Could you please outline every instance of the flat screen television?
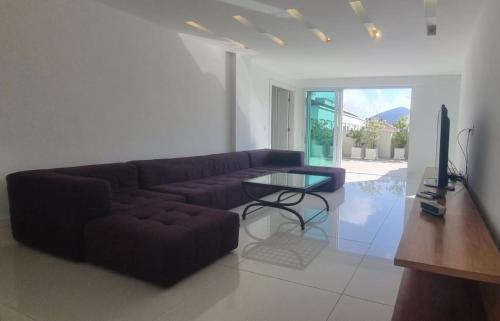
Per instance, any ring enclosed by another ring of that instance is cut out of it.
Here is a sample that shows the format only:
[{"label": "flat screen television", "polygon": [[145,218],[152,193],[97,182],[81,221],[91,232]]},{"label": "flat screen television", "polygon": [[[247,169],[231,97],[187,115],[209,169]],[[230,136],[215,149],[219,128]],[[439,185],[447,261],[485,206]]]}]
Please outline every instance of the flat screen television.
[{"label": "flat screen television", "polygon": [[448,163],[450,127],[450,120],[448,115],[448,111],[445,105],[442,105],[439,115],[438,122],[438,135],[436,150],[438,159],[437,163],[438,167],[438,178],[429,178],[424,180],[424,185],[441,189],[447,188],[449,184],[448,167]]}]

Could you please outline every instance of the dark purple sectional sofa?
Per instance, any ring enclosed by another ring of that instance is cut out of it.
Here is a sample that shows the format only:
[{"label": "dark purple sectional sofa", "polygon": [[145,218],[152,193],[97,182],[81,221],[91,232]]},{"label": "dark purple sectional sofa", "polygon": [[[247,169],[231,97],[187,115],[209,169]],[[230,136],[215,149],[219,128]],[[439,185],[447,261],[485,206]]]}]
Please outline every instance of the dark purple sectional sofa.
[{"label": "dark purple sectional sofa", "polygon": [[[344,184],[344,169],[335,169],[304,166],[304,156],[303,152],[268,150],[249,151],[171,159],[145,160],[121,163],[17,172],[7,176],[12,230],[15,239],[29,246],[63,257],[79,261],[87,260],[111,269],[163,285],[169,285],[236,248],[238,244],[239,215],[226,211],[250,201],[242,191],[241,180],[279,171],[313,173],[332,176],[332,182],[322,188],[331,192]],[[275,192],[269,188],[259,188],[251,192],[259,197]]]}]

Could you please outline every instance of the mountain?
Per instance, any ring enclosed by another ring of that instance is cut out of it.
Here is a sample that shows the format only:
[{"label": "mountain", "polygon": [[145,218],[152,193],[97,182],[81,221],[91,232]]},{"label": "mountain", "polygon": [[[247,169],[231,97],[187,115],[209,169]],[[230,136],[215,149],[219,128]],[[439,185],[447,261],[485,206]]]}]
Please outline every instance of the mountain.
[{"label": "mountain", "polygon": [[408,116],[409,118],[410,113],[410,109],[409,109],[405,107],[397,107],[375,115],[368,118],[373,119],[378,119],[383,120],[390,124],[393,124],[403,117]]}]

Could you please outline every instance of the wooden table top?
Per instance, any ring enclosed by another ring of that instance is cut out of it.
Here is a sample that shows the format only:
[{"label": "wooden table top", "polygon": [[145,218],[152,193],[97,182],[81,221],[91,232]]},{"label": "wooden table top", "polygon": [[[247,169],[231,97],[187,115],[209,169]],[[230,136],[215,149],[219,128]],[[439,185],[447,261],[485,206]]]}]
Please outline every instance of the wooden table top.
[{"label": "wooden table top", "polygon": [[[445,198],[437,202],[447,207],[445,218],[434,217],[421,211],[420,204],[423,199],[417,197],[408,215],[403,235],[394,260],[394,264],[399,266],[451,276],[474,280],[500,284],[500,253],[483,219],[468,190],[462,184],[457,184],[455,191],[448,191]],[[424,176],[429,177],[435,176],[435,169],[428,168]],[[432,191],[421,183],[419,191],[427,189]]]}]

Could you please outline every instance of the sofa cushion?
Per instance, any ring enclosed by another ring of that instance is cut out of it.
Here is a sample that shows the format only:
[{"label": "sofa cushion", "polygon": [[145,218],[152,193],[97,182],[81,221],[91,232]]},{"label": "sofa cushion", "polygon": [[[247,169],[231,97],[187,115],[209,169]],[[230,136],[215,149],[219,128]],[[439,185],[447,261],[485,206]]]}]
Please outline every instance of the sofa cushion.
[{"label": "sofa cushion", "polygon": [[133,209],[118,215],[112,215],[90,222],[85,228],[86,251],[88,259],[97,264],[153,282],[165,285],[169,285],[237,247],[238,243],[239,221],[239,216],[234,213],[175,202],[164,202],[152,207],[146,207]]},{"label": "sofa cushion", "polygon": [[249,168],[250,164],[247,152],[235,152],[229,153],[190,157],[167,159],[161,159],[146,161],[132,161],[131,163],[138,167],[140,178],[140,185],[144,188],[148,188],[152,186],[198,179],[213,176],[221,175]]},{"label": "sofa cushion", "polygon": [[59,168],[52,170],[58,173],[74,176],[96,178],[105,180],[110,184],[112,191],[118,191],[138,188],[138,175],[136,167],[130,164],[124,163],[116,163],[112,164],[106,164],[82,166],[76,167]]},{"label": "sofa cushion", "polygon": [[64,257],[80,261],[84,260],[84,247],[83,236],[84,226],[90,221],[96,218],[109,215],[111,206],[111,193],[110,186],[105,180],[86,177],[74,176],[57,173],[51,170],[36,170],[14,173],[7,176],[7,185],[9,200],[11,223],[13,235],[16,240],[32,247]]},{"label": "sofa cushion", "polygon": [[257,150],[249,151],[247,152],[249,156],[250,164],[251,167],[261,167],[266,165],[271,164],[271,150],[269,149],[259,149],[261,150]]},{"label": "sofa cushion", "polygon": [[281,150],[262,149],[260,150],[255,150],[247,151],[250,161],[250,166],[253,167],[286,166],[304,166],[304,152],[297,151]]},{"label": "sofa cushion", "polygon": [[159,193],[146,190],[139,190],[116,192],[112,194],[112,209],[113,213],[117,213],[117,212],[131,209],[139,207],[149,206],[153,206],[161,203],[167,201],[175,201],[183,203],[185,202],[185,197],[177,194]]},{"label": "sofa cushion", "polygon": [[214,182],[210,182],[201,180],[190,181],[168,184],[155,186],[150,189],[154,191],[164,193],[169,193],[182,195],[186,199],[187,203],[219,209],[228,209],[226,205],[226,192],[233,188],[239,189],[238,183],[234,184],[227,183],[225,184],[218,184]]},{"label": "sofa cushion", "polygon": [[[276,172],[272,170],[248,168],[244,170],[232,172],[232,173],[195,180],[161,185],[151,187],[150,189],[157,192],[183,195],[188,203],[193,204],[221,209],[230,209],[250,201],[250,200],[243,191],[242,185],[242,181],[248,179]],[[251,194],[258,197],[272,193],[276,189],[265,187],[255,187],[251,186]]]}]

